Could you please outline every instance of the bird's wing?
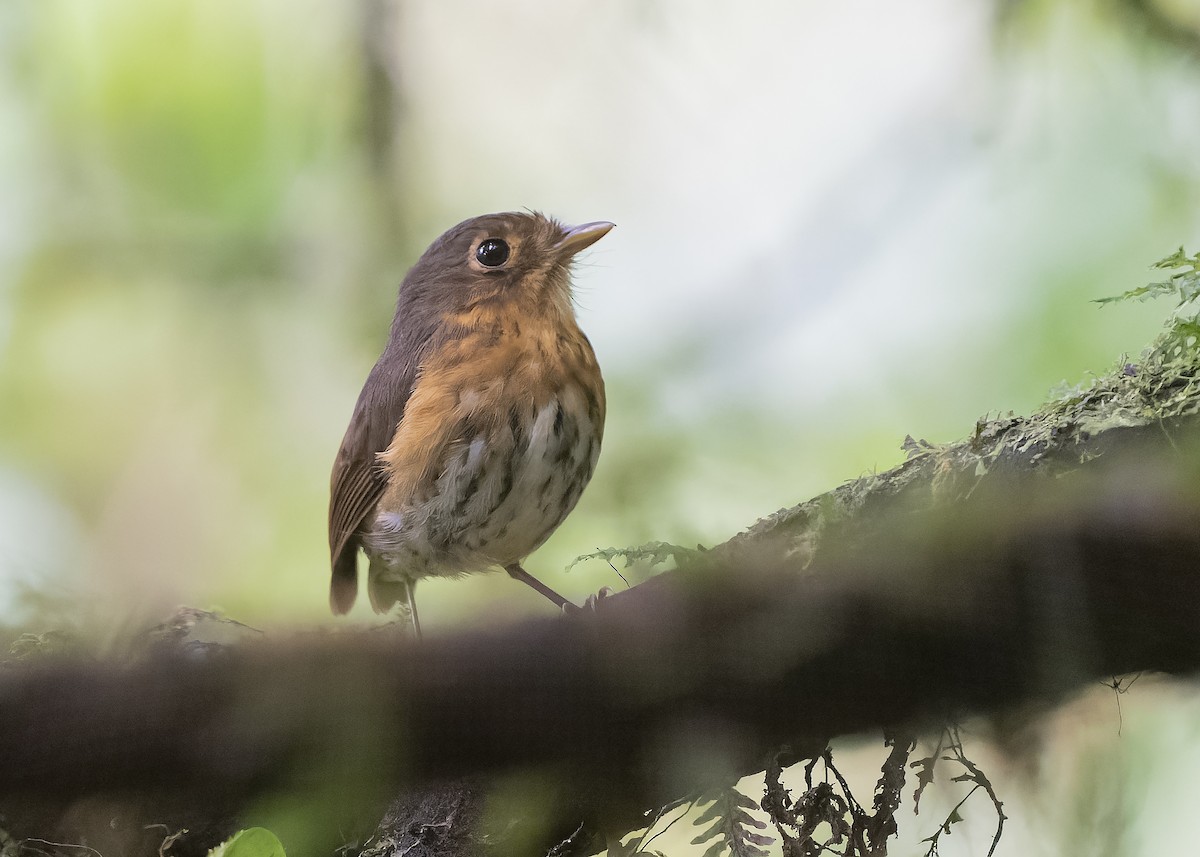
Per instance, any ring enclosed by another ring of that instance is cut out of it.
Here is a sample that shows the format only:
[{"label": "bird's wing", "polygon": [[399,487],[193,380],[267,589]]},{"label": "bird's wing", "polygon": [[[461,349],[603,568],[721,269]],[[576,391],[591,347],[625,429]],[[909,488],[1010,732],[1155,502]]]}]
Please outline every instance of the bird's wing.
[{"label": "bird's wing", "polygon": [[357,558],[361,525],[383,493],[388,482],[377,455],[388,448],[404,415],[405,408],[416,381],[418,367],[416,358],[401,364],[381,358],[372,371],[355,406],[354,413],[334,463],[331,479],[331,499],[329,511],[329,539],[332,570],[330,600],[333,611],[339,614],[347,612],[353,604],[357,593]]}]

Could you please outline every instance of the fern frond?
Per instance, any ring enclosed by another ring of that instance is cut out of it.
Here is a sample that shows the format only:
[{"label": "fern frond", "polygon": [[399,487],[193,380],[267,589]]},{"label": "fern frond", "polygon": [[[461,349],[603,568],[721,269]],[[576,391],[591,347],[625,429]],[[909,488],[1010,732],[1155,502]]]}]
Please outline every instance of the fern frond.
[{"label": "fern frond", "polygon": [[691,840],[693,845],[700,845],[713,841],[704,853],[704,857],[720,857],[727,854],[731,857],[768,857],[766,848],[774,842],[773,837],[755,831],[767,829],[767,824],[751,815],[750,811],[761,810],[757,803],[731,787],[717,794],[693,825],[699,827],[708,824],[708,828]]}]

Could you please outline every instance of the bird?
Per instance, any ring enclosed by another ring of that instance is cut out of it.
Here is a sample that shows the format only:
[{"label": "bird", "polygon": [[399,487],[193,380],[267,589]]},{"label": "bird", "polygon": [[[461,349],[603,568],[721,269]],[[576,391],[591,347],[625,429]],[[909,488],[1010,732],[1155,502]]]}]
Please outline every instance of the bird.
[{"label": "bird", "polygon": [[577,323],[570,270],[577,254],[605,236],[615,224],[602,220],[571,227],[532,211],[488,214],[462,221],[435,240],[402,279],[387,344],[362,387],[332,469],[329,526],[331,565],[330,606],[335,615],[349,612],[357,597],[359,550],[368,557],[367,590],[374,611],[387,614],[400,601],[417,638],[422,636],[413,592],[419,579],[504,570],[568,611],[573,604],[524,570],[522,563],[551,535],[577,503],[597,464],[607,410],[604,383],[592,346]]}]

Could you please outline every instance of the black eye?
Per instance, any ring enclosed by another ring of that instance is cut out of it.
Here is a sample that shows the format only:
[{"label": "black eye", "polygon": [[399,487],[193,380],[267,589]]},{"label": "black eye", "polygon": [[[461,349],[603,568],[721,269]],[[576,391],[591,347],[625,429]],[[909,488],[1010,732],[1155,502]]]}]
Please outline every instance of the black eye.
[{"label": "black eye", "polygon": [[476,251],[476,258],[484,267],[498,267],[502,265],[509,259],[510,249],[507,243],[501,239],[489,238],[481,243]]}]

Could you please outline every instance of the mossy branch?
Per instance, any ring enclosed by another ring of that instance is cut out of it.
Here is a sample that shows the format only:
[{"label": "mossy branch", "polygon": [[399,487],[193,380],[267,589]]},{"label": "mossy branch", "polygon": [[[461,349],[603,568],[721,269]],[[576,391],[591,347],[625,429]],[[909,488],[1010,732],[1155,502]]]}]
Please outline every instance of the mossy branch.
[{"label": "mossy branch", "polygon": [[[764,768],[779,746],[863,731],[940,729],[949,716],[998,713],[1056,701],[1101,678],[1141,670],[1190,675],[1200,663],[1200,351],[1178,335],[1179,319],[1144,357],[1052,402],[1035,415],[982,420],[962,443],[941,446],[913,440],[906,463],[764,519],[739,536],[603,603],[599,612],[406,645],[371,634],[314,635],[247,643],[199,656],[173,648],[131,664],[37,657],[0,671],[0,795],[62,803],[101,793],[151,793],[159,798],[225,807],[280,789],[316,795],[334,807],[369,807],[386,796],[457,778],[535,769],[540,782],[559,783],[531,843],[570,842],[583,818],[597,829],[630,830],[643,820],[645,810]],[[417,826],[418,801],[396,829],[436,839],[437,819]],[[495,853],[478,837],[452,853]]]}]

